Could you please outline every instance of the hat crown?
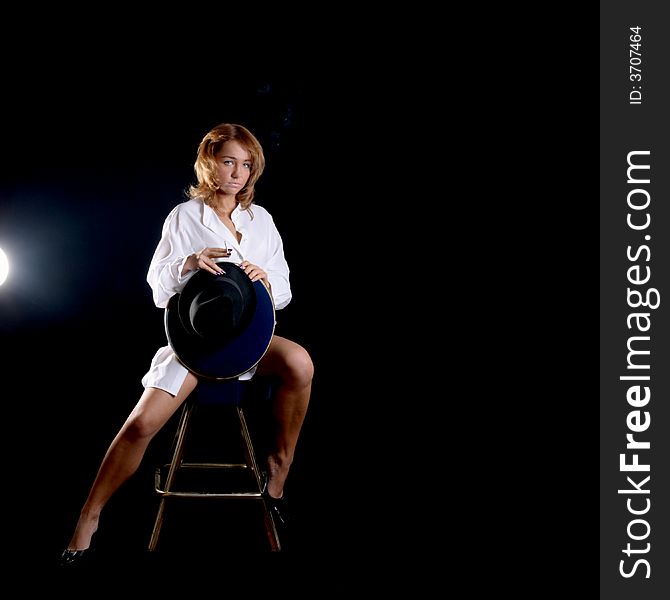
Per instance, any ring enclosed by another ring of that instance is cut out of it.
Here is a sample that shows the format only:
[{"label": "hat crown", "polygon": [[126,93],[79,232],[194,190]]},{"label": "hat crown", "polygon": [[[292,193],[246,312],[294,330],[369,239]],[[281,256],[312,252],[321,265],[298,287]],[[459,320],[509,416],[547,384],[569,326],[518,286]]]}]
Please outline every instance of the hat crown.
[{"label": "hat crown", "polygon": [[212,276],[202,283],[199,290],[193,296],[179,300],[187,300],[186,305],[182,307],[182,322],[188,332],[201,338],[205,342],[217,344],[222,344],[238,335],[248,324],[253,315],[255,307],[255,294],[248,276],[243,274],[245,279],[239,278],[236,270],[228,268],[228,272],[222,275]]},{"label": "hat crown", "polygon": [[165,327],[169,343],[179,361],[198,377],[218,380],[235,378],[248,371],[258,363],[268,348],[274,333],[275,317],[273,300],[267,287],[260,281],[252,282],[248,275],[236,264],[221,261],[220,266],[226,274],[215,275],[203,269],[193,274],[185,284],[182,290],[171,297],[165,312]]}]

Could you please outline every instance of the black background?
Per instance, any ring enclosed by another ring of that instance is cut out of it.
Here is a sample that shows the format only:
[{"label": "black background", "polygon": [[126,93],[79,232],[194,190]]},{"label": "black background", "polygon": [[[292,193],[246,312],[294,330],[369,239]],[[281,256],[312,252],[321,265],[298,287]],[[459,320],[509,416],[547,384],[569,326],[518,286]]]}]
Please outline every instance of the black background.
[{"label": "black background", "polygon": [[[187,42],[190,23],[169,32],[139,27],[129,18],[111,35],[85,30],[70,38],[53,32],[46,42],[32,24],[24,45],[39,43],[39,59],[28,59],[21,46],[11,47],[4,119],[0,239],[15,268],[0,297],[3,369],[8,381],[7,422],[13,426],[4,441],[8,477],[20,492],[12,502],[19,517],[8,529],[12,546],[44,566],[67,541],[101,455],[141,392],[140,380],[163,337],[162,312],[154,307],[144,277],[164,219],[190,181],[197,142],[210,127],[225,120],[242,122],[258,134],[269,163],[259,184],[257,201],[272,213],[283,236],[295,298],[279,316],[279,332],[307,346],[316,362],[314,393],[288,488],[301,511],[292,547],[279,564],[296,566],[294,584],[307,566],[328,570],[321,583],[332,586],[362,574],[355,587],[363,592],[408,583],[413,591],[457,581],[475,589],[492,584],[516,590],[530,583],[573,590],[575,579],[595,578],[597,415],[586,407],[583,420],[565,407],[577,380],[584,390],[596,379],[596,203],[575,201],[588,188],[596,198],[596,59],[595,14],[579,9],[582,25],[575,29],[571,13],[524,25],[530,14],[503,7],[492,13],[436,19],[424,13],[363,21],[343,8],[330,13],[332,35],[316,20],[294,37],[283,26],[267,37],[255,28],[241,46],[227,39],[211,25],[233,23],[210,15],[199,24],[209,34]],[[153,468],[170,434],[151,450],[138,475],[109,504],[96,537],[105,548],[132,546],[134,565],[147,566],[141,554],[153,521]],[[565,58],[577,41],[588,69]],[[216,559],[230,550],[205,544],[206,535],[198,539]],[[566,462],[574,467],[565,486]],[[100,377],[112,365],[115,378]],[[267,42],[258,58],[258,39]]]},{"label": "black background", "polygon": [[[164,219],[193,179],[192,166],[199,141],[210,128],[223,121],[243,123],[255,133],[266,150],[267,168],[257,187],[257,202],[271,212],[281,233],[291,271],[294,301],[278,315],[278,332],[308,347],[317,368],[312,399],[287,490],[298,513],[287,554],[341,560],[349,571],[363,569],[368,555],[397,559],[401,538],[425,532],[416,527],[426,509],[416,510],[412,493],[422,473],[424,435],[412,425],[416,417],[409,404],[420,385],[423,347],[403,335],[431,324],[429,311],[417,311],[410,257],[422,256],[424,246],[415,208],[408,209],[402,198],[420,193],[423,144],[407,150],[408,172],[398,172],[386,153],[390,144],[408,136],[418,140],[425,123],[407,125],[407,118],[379,116],[378,110],[393,111],[414,93],[368,54],[355,71],[338,60],[310,68],[289,60],[256,69],[244,52],[223,50],[219,61],[198,61],[199,48],[183,52],[148,41],[135,47],[116,38],[84,37],[41,44],[39,54],[10,61],[2,122],[2,177],[0,211],[0,245],[10,257],[11,273],[0,294],[0,329],[7,435],[3,440],[13,517],[6,529],[7,543],[22,560],[53,573],[58,553],[66,544],[104,451],[142,392],[140,381],[156,349],[166,343],[161,311],[153,305],[145,276]],[[151,446],[139,471],[109,502],[94,540],[104,554],[142,567],[154,514],[153,469],[164,457],[175,422],[171,422]],[[240,538],[211,537],[204,532],[175,547],[169,559],[230,557],[240,546]],[[394,499],[395,488],[408,492],[400,509]],[[431,303],[437,300],[424,288],[421,298]]]}]

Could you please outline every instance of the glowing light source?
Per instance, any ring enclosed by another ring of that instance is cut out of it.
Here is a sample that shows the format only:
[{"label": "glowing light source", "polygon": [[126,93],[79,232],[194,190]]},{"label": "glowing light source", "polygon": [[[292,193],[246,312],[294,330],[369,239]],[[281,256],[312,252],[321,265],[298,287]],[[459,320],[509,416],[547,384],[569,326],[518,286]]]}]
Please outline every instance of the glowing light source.
[{"label": "glowing light source", "polygon": [[9,263],[6,255],[0,247],[0,286],[4,283],[7,278],[9,271]]}]

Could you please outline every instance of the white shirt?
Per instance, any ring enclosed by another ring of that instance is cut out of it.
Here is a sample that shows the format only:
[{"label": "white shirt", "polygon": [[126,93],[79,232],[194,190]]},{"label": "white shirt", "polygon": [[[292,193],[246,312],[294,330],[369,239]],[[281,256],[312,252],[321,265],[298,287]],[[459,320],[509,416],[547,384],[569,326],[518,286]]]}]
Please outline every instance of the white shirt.
[{"label": "white shirt", "polygon": [[[158,308],[165,308],[172,296],[182,290],[187,280],[193,275],[193,271],[182,276],[182,269],[189,256],[207,247],[227,247],[232,250],[231,257],[218,262],[233,262],[238,264],[245,260],[260,267],[266,272],[271,286],[274,303],[277,310],[284,308],[291,300],[289,269],[284,256],[282,240],[271,216],[262,206],[252,205],[253,220],[250,212],[236,207],[231,215],[231,219],[242,238],[239,243],[233,234],[220,220],[212,208],[200,201],[191,199],[176,206],[167,217],[163,226],[161,238],[155,251],[148,271],[147,280],[152,289],[154,302]],[[163,346],[154,357],[149,370],[142,379],[143,387],[158,387],[176,396],[186,376],[188,371],[177,359],[170,346]],[[256,370],[252,369],[239,379],[250,379]]]}]

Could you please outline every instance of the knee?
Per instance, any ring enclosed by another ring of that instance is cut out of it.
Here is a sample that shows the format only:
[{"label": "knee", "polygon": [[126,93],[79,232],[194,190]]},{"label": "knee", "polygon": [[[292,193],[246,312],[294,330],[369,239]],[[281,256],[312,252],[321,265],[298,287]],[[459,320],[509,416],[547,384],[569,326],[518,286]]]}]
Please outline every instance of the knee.
[{"label": "knee", "polygon": [[311,384],[314,373],[314,368],[312,360],[307,351],[301,347],[297,347],[287,357],[286,365],[288,371],[288,375],[293,384],[300,387],[305,387]]},{"label": "knee", "polygon": [[133,441],[150,439],[155,435],[158,430],[158,428],[154,422],[145,415],[140,413],[131,415],[125,425],[125,429],[124,433],[127,438]]}]

